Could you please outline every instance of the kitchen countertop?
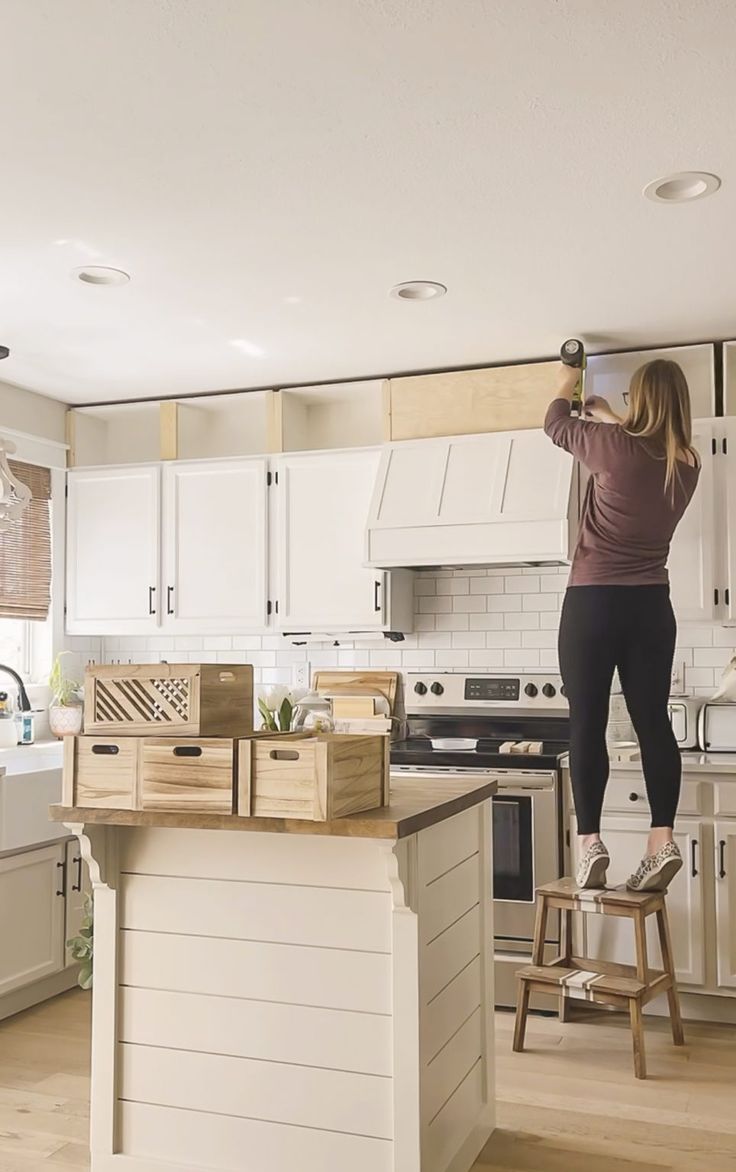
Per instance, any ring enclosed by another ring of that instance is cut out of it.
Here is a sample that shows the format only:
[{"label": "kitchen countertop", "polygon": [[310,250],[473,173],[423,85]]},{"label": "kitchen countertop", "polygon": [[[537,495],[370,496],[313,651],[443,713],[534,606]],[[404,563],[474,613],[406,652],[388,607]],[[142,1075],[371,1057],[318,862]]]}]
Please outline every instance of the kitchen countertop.
[{"label": "kitchen countertop", "polygon": [[469,778],[449,778],[440,782],[392,781],[389,806],[324,822],[264,817],[252,818],[187,811],[176,812],[134,811],[54,805],[50,807],[50,818],[56,822],[129,826],[207,829],[385,839],[404,838],[445,820],[490,798],[497,790],[496,782]]},{"label": "kitchen countertop", "polygon": [[[736,780],[736,753],[709,753],[698,750],[681,752],[683,773],[704,773],[731,776]],[[611,760],[611,772],[642,772],[642,764],[640,758],[635,760]],[[566,758],[563,763],[565,768],[569,768],[569,763]]]}]

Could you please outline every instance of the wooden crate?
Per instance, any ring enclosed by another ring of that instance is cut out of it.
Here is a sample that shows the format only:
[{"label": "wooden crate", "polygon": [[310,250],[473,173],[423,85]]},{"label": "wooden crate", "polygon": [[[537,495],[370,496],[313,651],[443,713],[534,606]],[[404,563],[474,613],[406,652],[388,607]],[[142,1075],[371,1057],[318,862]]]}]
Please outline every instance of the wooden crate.
[{"label": "wooden crate", "polygon": [[85,732],[155,736],[241,737],[253,732],[253,670],[251,665],[203,664],[186,664],[130,665],[90,665],[85,673]]},{"label": "wooden crate", "polygon": [[136,737],[88,736],[65,736],[64,741],[62,803],[66,806],[136,810],[140,803],[140,760],[142,741]]},{"label": "wooden crate", "polygon": [[232,814],[234,806],[234,788],[237,741],[225,738],[192,739],[190,738],[146,738],[142,741],[141,762],[141,810],[194,811],[206,813]]},{"label": "wooden crate", "polygon": [[247,817],[274,817],[318,821],[330,820],[387,804],[389,780],[389,738],[384,736],[358,736],[334,734],[287,734],[283,737],[254,737],[239,741],[237,814]]}]

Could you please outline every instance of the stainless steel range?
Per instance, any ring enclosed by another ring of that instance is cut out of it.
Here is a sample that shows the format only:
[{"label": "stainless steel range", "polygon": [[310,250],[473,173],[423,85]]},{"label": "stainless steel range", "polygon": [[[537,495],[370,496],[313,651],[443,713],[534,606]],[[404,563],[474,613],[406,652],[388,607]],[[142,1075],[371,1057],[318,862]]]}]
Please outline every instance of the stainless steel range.
[{"label": "stainless steel range", "polygon": [[[551,673],[499,674],[422,673],[408,675],[407,700],[408,739],[395,743],[390,754],[393,774],[421,776],[423,783],[435,776],[440,780],[451,774],[481,773],[496,778],[499,790],[493,800],[493,860],[496,1005],[515,1004],[515,970],[529,962],[533,935],[535,887],[563,874],[561,757],[567,752],[569,739],[568,710],[560,677]],[[559,945],[559,918],[555,912],[548,922],[548,945]]]}]

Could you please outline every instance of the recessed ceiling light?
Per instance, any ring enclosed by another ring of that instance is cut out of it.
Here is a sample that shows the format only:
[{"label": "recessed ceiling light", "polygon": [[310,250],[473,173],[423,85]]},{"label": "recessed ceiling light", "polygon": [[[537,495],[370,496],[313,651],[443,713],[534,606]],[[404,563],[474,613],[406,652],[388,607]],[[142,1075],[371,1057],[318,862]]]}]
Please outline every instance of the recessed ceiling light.
[{"label": "recessed ceiling light", "polygon": [[72,275],[77,279],[87,284],[94,285],[103,285],[110,286],[127,284],[130,280],[129,274],[120,269],[104,266],[87,266],[87,267],[75,269]]},{"label": "recessed ceiling light", "polygon": [[714,193],[722,185],[719,177],[713,174],[695,171],[686,171],[671,174],[655,180],[645,186],[642,193],[648,198],[657,202],[671,203],[690,202]]},{"label": "recessed ceiling light", "polygon": [[398,284],[391,289],[390,295],[395,298],[405,300],[426,300],[440,297],[446,294],[448,288],[443,284],[431,281],[412,281]]}]

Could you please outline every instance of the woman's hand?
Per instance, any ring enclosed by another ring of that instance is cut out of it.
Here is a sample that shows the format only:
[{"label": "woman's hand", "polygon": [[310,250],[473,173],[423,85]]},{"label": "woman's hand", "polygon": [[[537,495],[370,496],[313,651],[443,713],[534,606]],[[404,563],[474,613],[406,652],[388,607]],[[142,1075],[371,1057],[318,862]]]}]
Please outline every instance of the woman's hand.
[{"label": "woman's hand", "polygon": [[599,396],[591,396],[585,400],[584,407],[584,415],[586,419],[600,422],[613,424],[622,422],[605,399]]}]

